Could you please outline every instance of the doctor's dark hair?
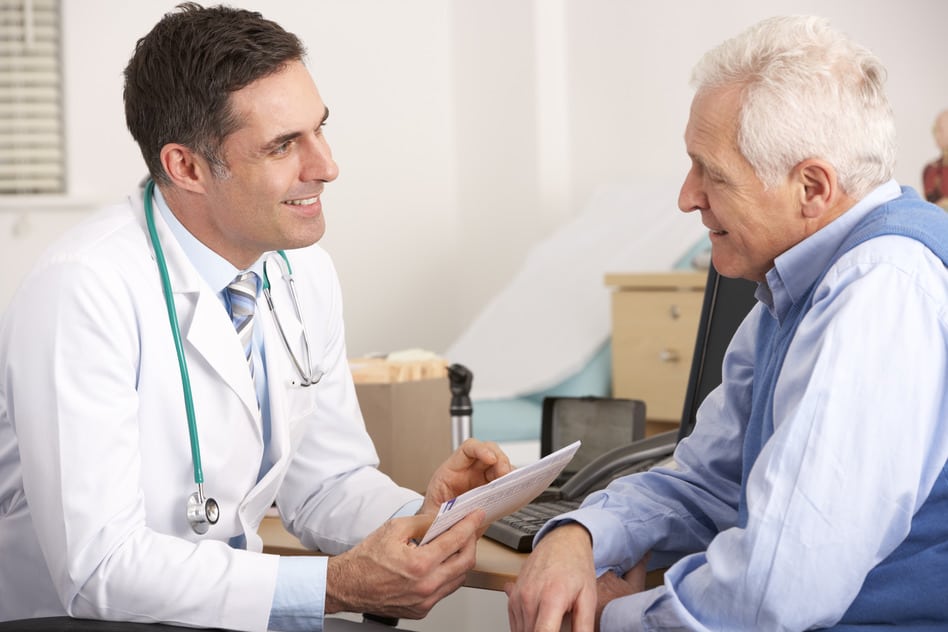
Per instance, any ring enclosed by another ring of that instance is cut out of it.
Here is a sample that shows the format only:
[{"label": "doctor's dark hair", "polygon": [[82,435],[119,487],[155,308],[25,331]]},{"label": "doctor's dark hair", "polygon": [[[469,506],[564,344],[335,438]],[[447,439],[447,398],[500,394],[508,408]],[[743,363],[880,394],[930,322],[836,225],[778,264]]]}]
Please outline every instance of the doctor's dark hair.
[{"label": "doctor's dark hair", "polygon": [[170,142],[184,145],[209,161],[215,177],[226,177],[228,172],[221,148],[226,137],[241,127],[241,122],[231,106],[231,94],[304,58],[305,48],[299,39],[274,22],[263,18],[260,13],[220,6],[205,8],[189,1],[166,14],[147,35],[138,40],[135,50],[125,69],[124,101],[127,127],[138,144],[152,178],[157,182],[169,182],[160,160],[161,148]]}]

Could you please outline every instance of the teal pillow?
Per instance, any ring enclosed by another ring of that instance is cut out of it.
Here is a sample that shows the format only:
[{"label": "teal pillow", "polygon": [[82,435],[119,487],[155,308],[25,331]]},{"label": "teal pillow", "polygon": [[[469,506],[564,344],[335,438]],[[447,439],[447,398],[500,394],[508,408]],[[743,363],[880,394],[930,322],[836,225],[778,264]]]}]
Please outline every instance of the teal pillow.
[{"label": "teal pillow", "polygon": [[473,401],[472,434],[478,439],[490,441],[539,441],[543,399],[548,396],[596,396],[607,397],[611,395],[611,345],[608,339],[588,363],[580,371],[548,389],[514,398]]},{"label": "teal pillow", "polygon": [[480,440],[501,442],[539,440],[542,405],[527,397],[491,400],[478,400],[473,402],[472,435]]},{"label": "teal pillow", "polygon": [[[611,396],[611,346],[608,338],[588,363],[579,371],[553,387],[534,393],[530,393],[514,398],[490,400],[477,400],[473,401],[472,433],[476,438],[494,441],[516,441],[539,440],[543,398],[547,396]],[[673,267],[678,270],[706,269],[710,256],[710,239],[706,235],[692,245]]]}]

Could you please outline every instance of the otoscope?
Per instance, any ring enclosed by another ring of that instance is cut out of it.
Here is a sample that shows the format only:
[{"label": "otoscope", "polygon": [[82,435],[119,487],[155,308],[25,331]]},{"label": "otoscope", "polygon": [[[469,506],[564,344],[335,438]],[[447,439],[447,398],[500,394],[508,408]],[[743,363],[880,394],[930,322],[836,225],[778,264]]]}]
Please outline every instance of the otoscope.
[{"label": "otoscope", "polygon": [[452,427],[452,450],[456,450],[464,440],[471,437],[471,427],[472,405],[470,397],[470,391],[473,379],[473,374],[469,369],[462,365],[454,363],[448,367],[449,382],[452,395],[450,406],[450,411]]}]

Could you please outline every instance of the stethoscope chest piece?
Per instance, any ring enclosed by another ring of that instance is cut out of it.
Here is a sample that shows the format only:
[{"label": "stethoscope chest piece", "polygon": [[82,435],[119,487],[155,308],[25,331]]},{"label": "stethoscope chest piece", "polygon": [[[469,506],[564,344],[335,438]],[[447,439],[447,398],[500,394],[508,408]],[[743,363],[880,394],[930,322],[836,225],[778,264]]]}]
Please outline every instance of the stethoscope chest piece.
[{"label": "stethoscope chest piece", "polygon": [[208,530],[210,526],[218,522],[220,514],[219,507],[216,501],[212,498],[205,498],[201,489],[189,496],[187,504],[187,519],[193,531],[199,535],[204,535]]}]

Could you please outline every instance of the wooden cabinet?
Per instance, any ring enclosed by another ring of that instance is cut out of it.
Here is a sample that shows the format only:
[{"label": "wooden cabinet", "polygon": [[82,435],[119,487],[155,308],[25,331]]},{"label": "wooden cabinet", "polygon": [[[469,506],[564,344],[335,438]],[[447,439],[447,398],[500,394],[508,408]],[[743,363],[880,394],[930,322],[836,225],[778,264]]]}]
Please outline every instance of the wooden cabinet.
[{"label": "wooden cabinet", "polygon": [[676,428],[681,418],[707,276],[706,272],[674,272],[649,274],[607,274],[604,283],[612,289],[612,376],[613,396],[640,399],[647,403],[647,435]]}]

